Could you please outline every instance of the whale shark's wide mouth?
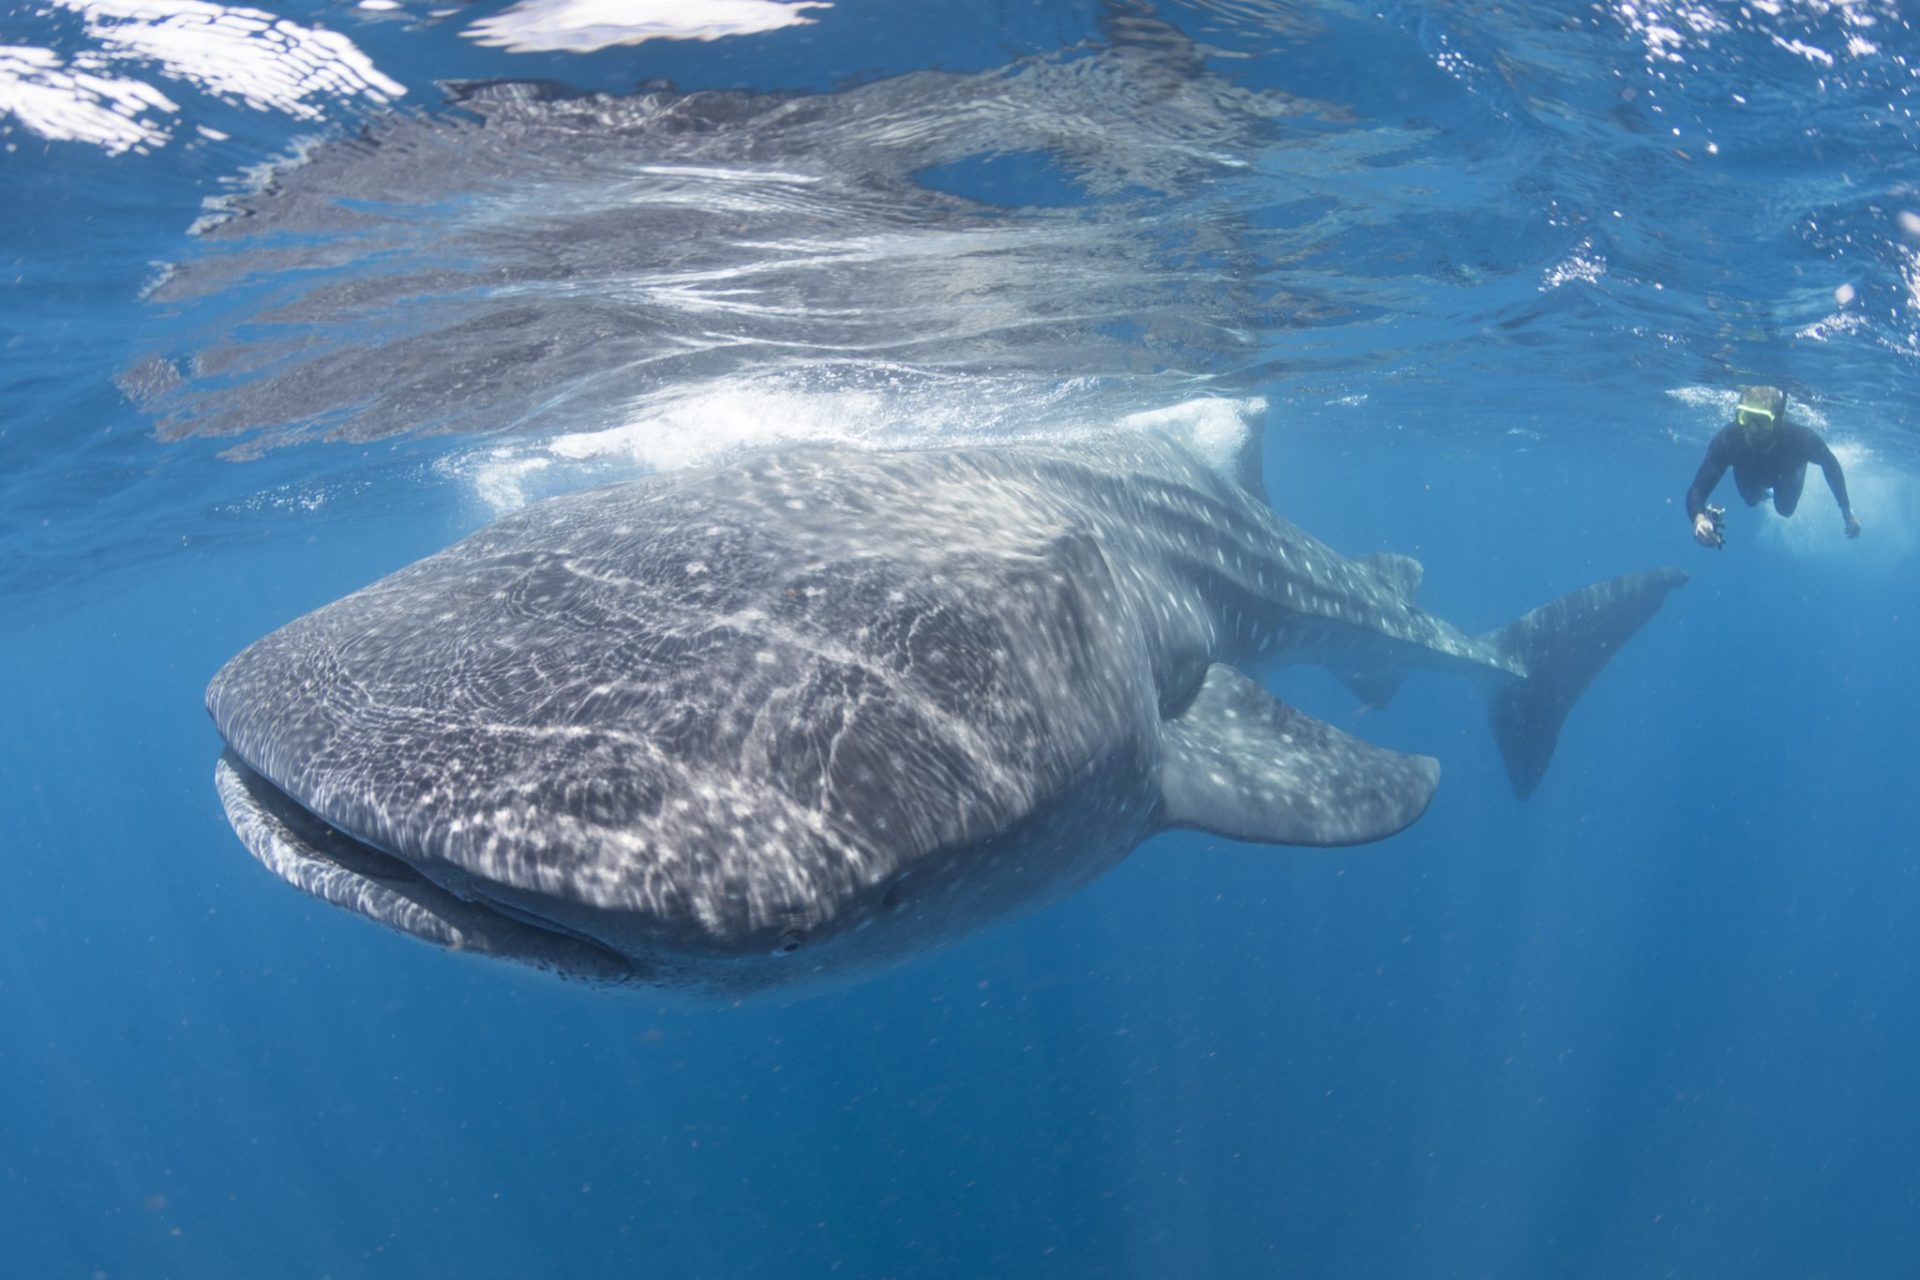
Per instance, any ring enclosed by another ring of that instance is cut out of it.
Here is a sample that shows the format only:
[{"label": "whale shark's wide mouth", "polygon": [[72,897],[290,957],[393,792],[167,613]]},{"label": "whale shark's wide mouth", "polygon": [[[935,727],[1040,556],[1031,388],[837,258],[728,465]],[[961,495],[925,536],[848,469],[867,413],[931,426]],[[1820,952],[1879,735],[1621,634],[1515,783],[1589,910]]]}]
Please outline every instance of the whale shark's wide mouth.
[{"label": "whale shark's wide mouth", "polygon": [[520,961],[568,978],[604,984],[643,982],[645,976],[631,960],[608,948],[513,906],[453,894],[402,860],[331,827],[227,749],[216,765],[216,786],[230,823],[250,852],[283,880],[328,902],[362,914],[389,927],[448,948]]}]

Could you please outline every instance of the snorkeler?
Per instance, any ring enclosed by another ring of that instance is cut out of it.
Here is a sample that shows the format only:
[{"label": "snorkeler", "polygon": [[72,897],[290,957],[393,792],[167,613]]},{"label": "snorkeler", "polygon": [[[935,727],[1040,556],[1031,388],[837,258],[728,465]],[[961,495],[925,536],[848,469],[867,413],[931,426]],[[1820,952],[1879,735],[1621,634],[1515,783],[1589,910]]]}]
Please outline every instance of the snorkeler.
[{"label": "snorkeler", "polygon": [[1743,388],[1732,424],[1722,429],[1712,440],[1685,498],[1695,540],[1712,549],[1724,546],[1723,508],[1707,505],[1707,499],[1730,465],[1733,469],[1736,487],[1748,506],[1757,505],[1771,493],[1775,509],[1781,516],[1792,516],[1801,495],[1808,463],[1819,463],[1844,518],[1847,538],[1857,538],[1862,527],[1851,509],[1841,465],[1825,442],[1811,428],[1785,420],[1786,396],[1781,390],[1766,385]]}]

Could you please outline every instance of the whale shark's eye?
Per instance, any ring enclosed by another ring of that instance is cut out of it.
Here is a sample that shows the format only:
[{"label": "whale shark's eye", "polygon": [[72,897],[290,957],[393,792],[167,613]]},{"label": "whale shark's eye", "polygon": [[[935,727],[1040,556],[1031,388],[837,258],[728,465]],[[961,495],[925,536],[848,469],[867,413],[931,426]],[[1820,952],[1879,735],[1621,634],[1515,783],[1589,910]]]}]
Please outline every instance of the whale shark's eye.
[{"label": "whale shark's eye", "polygon": [[795,953],[800,949],[802,941],[798,934],[790,930],[781,935],[776,947],[776,953],[784,955]]}]

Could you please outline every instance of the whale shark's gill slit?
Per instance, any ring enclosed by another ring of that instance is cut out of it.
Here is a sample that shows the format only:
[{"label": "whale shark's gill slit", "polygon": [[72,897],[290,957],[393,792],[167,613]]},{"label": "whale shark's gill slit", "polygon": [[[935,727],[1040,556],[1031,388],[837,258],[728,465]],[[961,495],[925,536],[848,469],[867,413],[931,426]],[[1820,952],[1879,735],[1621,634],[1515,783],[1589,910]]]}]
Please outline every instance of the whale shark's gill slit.
[{"label": "whale shark's gill slit", "polygon": [[592,935],[489,895],[482,893],[474,900],[474,905],[529,928],[571,939],[586,946],[600,948],[604,945]]}]

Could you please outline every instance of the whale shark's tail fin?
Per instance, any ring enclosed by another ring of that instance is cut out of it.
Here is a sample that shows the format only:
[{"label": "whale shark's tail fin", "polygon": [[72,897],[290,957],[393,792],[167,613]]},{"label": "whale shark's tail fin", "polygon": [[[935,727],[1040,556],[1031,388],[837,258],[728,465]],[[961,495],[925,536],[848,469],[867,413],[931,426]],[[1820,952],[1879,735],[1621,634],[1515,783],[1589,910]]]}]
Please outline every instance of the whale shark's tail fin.
[{"label": "whale shark's tail fin", "polygon": [[1577,700],[1617,650],[1657,612],[1668,593],[1687,582],[1686,572],[1668,567],[1625,575],[1575,592],[1536,609],[1507,626],[1480,637],[1525,670],[1525,679],[1503,683],[1490,694],[1489,720],[1516,795],[1524,800],[1536,789],[1552,757],[1563,722]]}]

